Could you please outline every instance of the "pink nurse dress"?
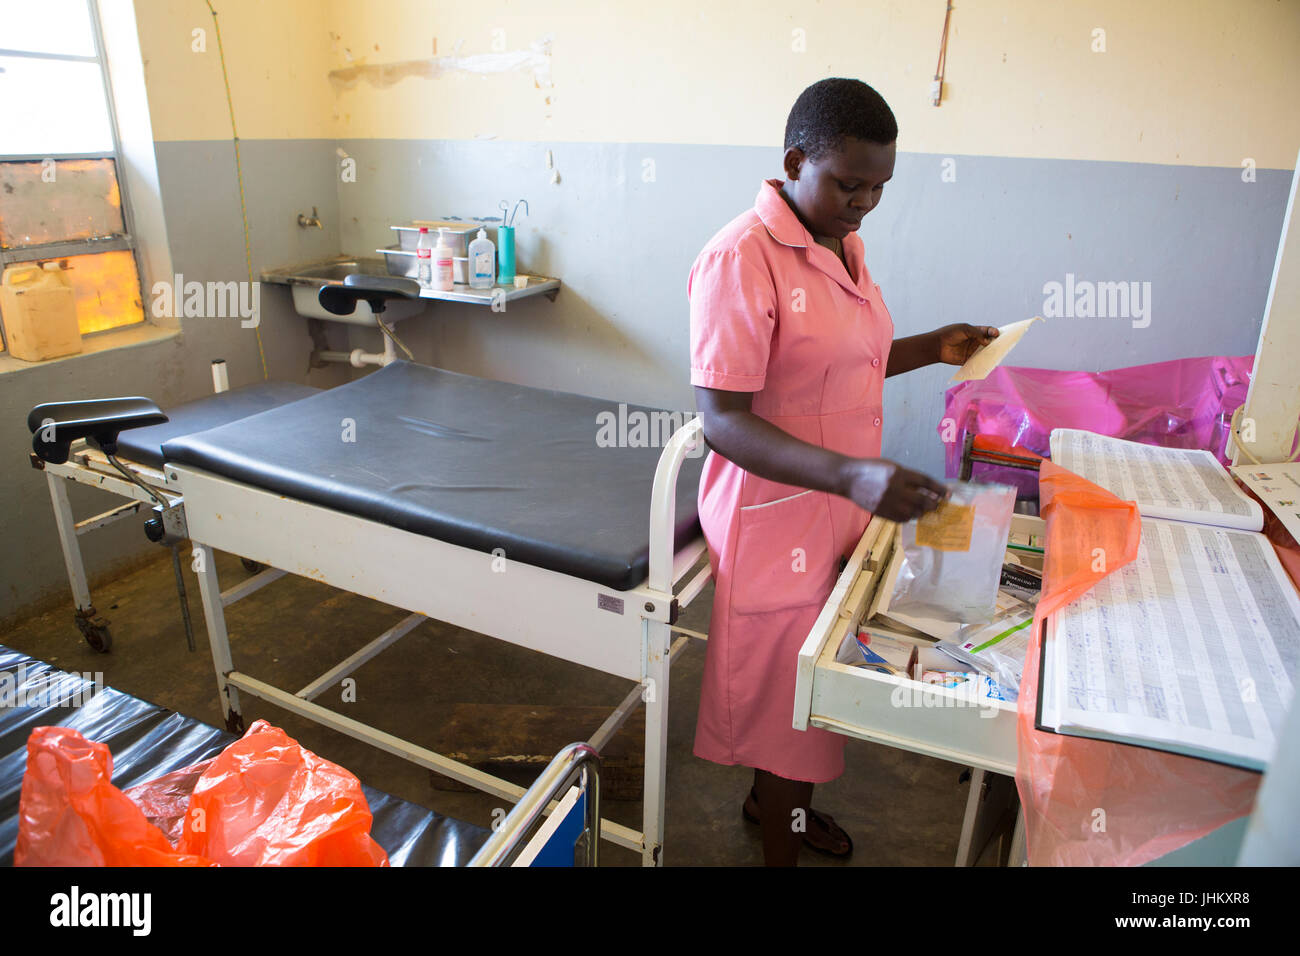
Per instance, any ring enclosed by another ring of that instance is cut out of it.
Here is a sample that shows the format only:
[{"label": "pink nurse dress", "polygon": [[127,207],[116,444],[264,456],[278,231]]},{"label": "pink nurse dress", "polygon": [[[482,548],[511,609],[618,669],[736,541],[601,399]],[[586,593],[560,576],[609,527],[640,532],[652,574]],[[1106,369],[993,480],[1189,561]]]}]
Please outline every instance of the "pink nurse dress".
[{"label": "pink nurse dress", "polygon": [[[818,244],[779,194],[780,180],[763,182],[754,207],[723,228],[699,254],[689,277],[692,384],[713,389],[751,392],[754,413],[803,441],[857,457],[880,456],[883,386],[894,324],[864,263],[864,243],[853,233],[842,241],[848,269],[832,251]],[[751,766],[793,780],[825,782],[842,774],[844,736],[813,728],[799,732],[792,727],[797,653],[833,586],[842,558],[853,551],[871,516],[844,497],[775,482],[753,475],[711,451],[705,462],[699,492],[699,510],[715,578],[715,593],[694,748],[695,755],[720,764]]]}]

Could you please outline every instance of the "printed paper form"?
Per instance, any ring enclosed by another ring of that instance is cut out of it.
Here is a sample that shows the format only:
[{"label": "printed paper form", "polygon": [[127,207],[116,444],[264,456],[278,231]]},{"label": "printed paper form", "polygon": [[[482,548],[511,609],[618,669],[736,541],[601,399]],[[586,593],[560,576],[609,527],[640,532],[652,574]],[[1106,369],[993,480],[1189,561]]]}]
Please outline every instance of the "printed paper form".
[{"label": "printed paper form", "polygon": [[1263,527],[1263,509],[1236,486],[1224,468],[1210,452],[1204,450],[1167,448],[1123,440],[1080,430],[1059,428],[1053,430],[1050,441],[1052,461],[1125,499],[1136,502],[1141,515],[1257,531]]},{"label": "printed paper form", "polygon": [[1259,769],[1266,768],[1292,699],[1300,652],[1300,600],[1266,539],[1261,534],[1158,520],[1146,520],[1137,557],[1050,618],[1044,662],[1042,723],[1062,731],[1105,739],[1128,740]]},{"label": "printed paper form", "polygon": [[949,381],[954,382],[984,379],[1001,363],[1034,322],[1043,321],[1040,316],[1007,325],[999,328],[999,336],[995,338],[987,345],[976,351],[957,371]]},{"label": "printed paper form", "polygon": [[1300,462],[1257,465],[1243,464],[1231,467],[1231,472],[1259,496],[1296,540],[1300,542]]}]

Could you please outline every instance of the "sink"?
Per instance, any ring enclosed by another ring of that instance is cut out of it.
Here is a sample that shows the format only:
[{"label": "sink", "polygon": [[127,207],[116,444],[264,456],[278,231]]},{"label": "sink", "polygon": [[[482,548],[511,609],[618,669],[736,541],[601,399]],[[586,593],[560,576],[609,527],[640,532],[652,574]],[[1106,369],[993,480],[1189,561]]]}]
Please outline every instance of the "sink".
[{"label": "sink", "polygon": [[[263,271],[261,277],[262,282],[290,286],[295,310],[303,316],[376,328],[374,314],[366,302],[358,302],[356,310],[349,316],[339,316],[327,311],[320,306],[317,296],[320,288],[325,285],[341,285],[347,276],[358,274],[388,277],[389,273],[383,258],[337,256],[329,259]],[[427,303],[420,301],[392,301],[383,314],[386,321],[392,322],[420,313]]]},{"label": "sink", "polygon": [[310,266],[300,271],[296,277],[304,280],[319,279],[324,283],[342,282],[347,276],[355,274],[382,275],[386,274],[386,270],[381,270],[377,273],[364,267],[361,263],[355,260],[351,260],[316,266]]},{"label": "sink", "polygon": [[348,275],[361,274],[387,277],[389,273],[383,258],[337,256],[328,259],[311,261],[292,266],[264,270],[261,277],[263,282],[288,285],[305,285],[317,288],[325,284],[341,284]]}]

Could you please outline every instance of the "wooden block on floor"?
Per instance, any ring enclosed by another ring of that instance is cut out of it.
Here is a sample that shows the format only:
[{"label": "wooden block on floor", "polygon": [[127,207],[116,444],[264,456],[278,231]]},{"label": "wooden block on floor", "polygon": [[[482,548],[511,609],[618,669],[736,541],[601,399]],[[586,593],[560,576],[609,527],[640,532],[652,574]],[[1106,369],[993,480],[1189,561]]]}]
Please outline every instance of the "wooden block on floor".
[{"label": "wooden block on floor", "polygon": [[[570,743],[588,740],[610,714],[615,706],[586,706],[512,705],[465,703],[453,705],[438,737],[446,743],[434,748],[457,760],[527,788],[557,753]],[[616,800],[640,800],[643,788],[645,711],[638,707],[602,752],[601,798]],[[434,788],[444,790],[471,791],[475,789],[436,772],[430,772]]]}]

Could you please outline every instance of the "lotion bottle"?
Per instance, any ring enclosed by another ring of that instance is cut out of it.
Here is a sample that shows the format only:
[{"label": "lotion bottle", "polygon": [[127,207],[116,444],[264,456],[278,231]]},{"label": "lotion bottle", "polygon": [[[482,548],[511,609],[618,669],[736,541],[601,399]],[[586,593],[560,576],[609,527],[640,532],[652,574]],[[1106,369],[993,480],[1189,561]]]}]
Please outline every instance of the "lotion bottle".
[{"label": "lotion bottle", "polygon": [[434,275],[434,288],[440,291],[452,291],[454,283],[453,262],[453,251],[447,237],[445,228],[439,228],[438,243],[433,255]]}]

